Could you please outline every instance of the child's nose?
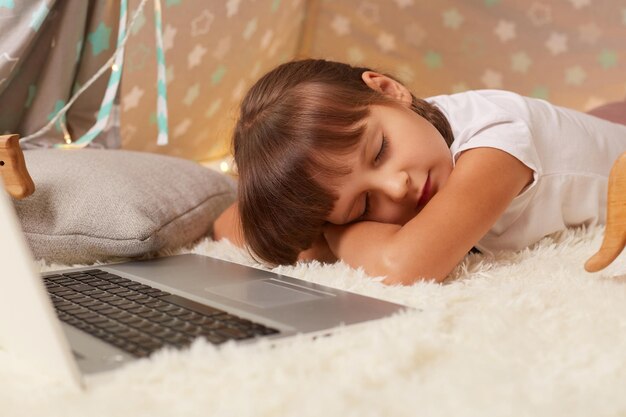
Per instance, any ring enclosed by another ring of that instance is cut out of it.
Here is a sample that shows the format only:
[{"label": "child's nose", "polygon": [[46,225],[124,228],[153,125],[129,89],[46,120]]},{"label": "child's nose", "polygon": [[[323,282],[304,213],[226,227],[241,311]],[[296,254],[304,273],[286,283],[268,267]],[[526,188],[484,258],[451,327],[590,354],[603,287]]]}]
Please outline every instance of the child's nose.
[{"label": "child's nose", "polygon": [[403,171],[388,176],[385,182],[385,192],[391,200],[395,201],[399,201],[403,200],[406,196],[409,188],[410,179],[407,173]]}]

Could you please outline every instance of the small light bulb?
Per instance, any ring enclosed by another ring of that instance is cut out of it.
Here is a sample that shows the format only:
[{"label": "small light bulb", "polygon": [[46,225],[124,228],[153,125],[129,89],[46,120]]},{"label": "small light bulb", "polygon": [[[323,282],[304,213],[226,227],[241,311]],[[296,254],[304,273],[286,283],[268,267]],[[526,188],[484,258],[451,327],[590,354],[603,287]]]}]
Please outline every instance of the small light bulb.
[{"label": "small light bulb", "polygon": [[230,167],[228,163],[229,162],[224,161],[222,162],[221,162],[219,167],[222,172],[227,173],[229,171]]},{"label": "small light bulb", "polygon": [[112,70],[114,71],[118,71],[119,70],[119,66],[118,68],[117,64],[113,64],[112,66]]}]

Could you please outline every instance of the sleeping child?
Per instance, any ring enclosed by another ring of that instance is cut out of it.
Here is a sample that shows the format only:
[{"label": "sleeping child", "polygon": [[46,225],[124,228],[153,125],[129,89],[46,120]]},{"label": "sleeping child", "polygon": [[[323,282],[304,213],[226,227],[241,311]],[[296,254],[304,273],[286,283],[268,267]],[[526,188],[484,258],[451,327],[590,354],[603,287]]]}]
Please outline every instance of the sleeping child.
[{"label": "sleeping child", "polygon": [[233,137],[234,155],[239,175],[238,201],[219,217],[215,225],[215,239],[227,238],[239,245],[245,245],[255,257],[269,265],[292,264],[298,260],[317,259],[328,263],[339,259],[374,276],[386,276],[385,283],[408,285],[420,279],[442,281],[471,249],[486,253],[501,250],[520,250],[555,232],[574,226],[603,224],[606,220],[607,184],[611,165],[626,148],[626,126],[507,91],[479,90],[419,99],[393,77],[368,69],[325,60],[299,60],[280,65],[259,79],[245,96]]}]

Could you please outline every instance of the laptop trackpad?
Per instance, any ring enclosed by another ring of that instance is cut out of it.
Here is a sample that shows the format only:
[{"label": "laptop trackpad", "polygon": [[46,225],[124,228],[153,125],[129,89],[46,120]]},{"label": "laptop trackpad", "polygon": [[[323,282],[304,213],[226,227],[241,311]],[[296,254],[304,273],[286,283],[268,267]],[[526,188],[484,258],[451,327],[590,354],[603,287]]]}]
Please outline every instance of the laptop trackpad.
[{"label": "laptop trackpad", "polygon": [[236,301],[260,308],[270,308],[290,304],[310,301],[329,296],[331,294],[318,293],[311,290],[293,288],[282,283],[271,280],[261,280],[250,282],[205,288],[205,291]]}]

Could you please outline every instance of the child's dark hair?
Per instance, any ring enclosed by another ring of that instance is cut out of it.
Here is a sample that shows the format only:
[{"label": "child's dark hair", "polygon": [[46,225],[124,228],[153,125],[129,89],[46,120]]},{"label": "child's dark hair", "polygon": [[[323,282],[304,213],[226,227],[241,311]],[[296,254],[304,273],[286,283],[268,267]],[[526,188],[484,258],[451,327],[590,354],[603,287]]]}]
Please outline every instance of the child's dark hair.
[{"label": "child's dark hair", "polygon": [[[397,101],[368,87],[360,76],[368,69],[331,61],[307,59],[282,64],[259,79],[245,96],[233,138],[234,154],[239,174],[239,210],[244,237],[252,254],[271,264],[293,264],[302,250],[308,249],[318,237],[337,197],[333,190],[323,187],[318,180],[329,180],[349,173],[349,169],[341,167],[341,155],[347,153],[356,146],[365,130],[365,121],[369,113],[369,106],[375,104],[398,105]],[[435,126],[450,147],[453,140],[451,128],[445,116],[435,106],[413,96],[411,108]]]}]

